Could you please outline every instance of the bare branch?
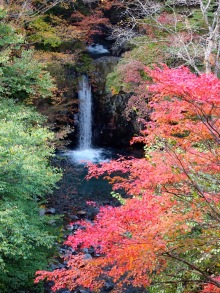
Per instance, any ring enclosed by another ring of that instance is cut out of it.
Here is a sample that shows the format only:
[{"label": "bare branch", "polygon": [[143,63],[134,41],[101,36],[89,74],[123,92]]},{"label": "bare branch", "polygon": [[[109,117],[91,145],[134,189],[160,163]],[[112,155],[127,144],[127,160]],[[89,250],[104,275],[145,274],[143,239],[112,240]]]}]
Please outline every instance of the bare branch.
[{"label": "bare branch", "polygon": [[[121,0],[125,7],[122,16],[126,21],[117,28],[113,30],[110,38],[116,40],[116,47],[124,47],[126,43],[133,42],[134,38],[142,33],[140,29],[142,27],[146,24],[146,20],[149,20],[151,27],[155,27],[155,30],[161,30],[169,35],[169,38],[173,38],[172,44],[168,49],[169,54],[175,59],[176,58],[195,69],[195,70],[199,75],[201,72],[201,64],[203,64],[206,73],[210,73],[212,71],[217,75],[220,69],[219,59],[220,55],[220,37],[219,33],[220,27],[220,0],[213,1],[195,0],[171,0],[164,5],[171,11],[170,16],[172,15],[172,25],[163,24],[159,19],[160,14],[164,7],[160,1],[140,0],[136,0],[132,1],[128,0]],[[204,26],[199,28],[192,24],[189,17],[193,17],[194,13],[198,13],[199,8],[201,12],[201,20],[204,22]],[[177,13],[177,7],[184,6],[182,13]],[[131,33],[133,29],[135,33]]]}]

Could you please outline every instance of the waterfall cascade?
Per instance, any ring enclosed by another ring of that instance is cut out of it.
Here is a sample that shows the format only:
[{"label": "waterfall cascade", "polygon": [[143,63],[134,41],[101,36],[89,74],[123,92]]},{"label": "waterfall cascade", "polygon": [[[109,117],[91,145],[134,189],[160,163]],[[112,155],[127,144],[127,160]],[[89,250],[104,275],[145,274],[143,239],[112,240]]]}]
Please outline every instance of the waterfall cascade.
[{"label": "waterfall cascade", "polygon": [[78,93],[79,101],[79,145],[78,149],[68,152],[68,154],[72,159],[75,163],[96,162],[105,161],[106,154],[103,154],[103,149],[96,149],[92,148],[92,99],[91,86],[87,77],[84,74],[79,81],[79,89]]},{"label": "waterfall cascade", "polygon": [[108,55],[110,54],[109,50],[104,47],[103,45],[97,44],[93,44],[89,46],[88,45],[87,50],[88,52],[95,55],[101,55],[105,54],[105,55],[107,54]]},{"label": "waterfall cascade", "polygon": [[79,100],[79,131],[80,135],[79,142],[79,149],[82,150],[90,149],[91,148],[92,136],[92,105],[91,90],[91,86],[89,83],[88,78],[84,75],[83,75],[79,82],[79,90],[78,94]]}]

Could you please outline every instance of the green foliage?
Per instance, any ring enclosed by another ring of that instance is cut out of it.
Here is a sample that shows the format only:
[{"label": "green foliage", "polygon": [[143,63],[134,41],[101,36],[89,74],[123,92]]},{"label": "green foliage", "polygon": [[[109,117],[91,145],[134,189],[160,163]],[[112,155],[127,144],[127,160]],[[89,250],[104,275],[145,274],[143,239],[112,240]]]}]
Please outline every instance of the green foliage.
[{"label": "green foliage", "polygon": [[28,109],[24,106],[14,104],[14,102],[9,100],[10,101],[1,101],[0,118],[1,122],[0,129],[0,135],[1,139],[0,146],[0,156],[1,174],[0,178],[1,186],[0,195],[9,195],[15,197],[25,196],[32,197],[40,196],[52,188],[59,177],[56,173],[56,170],[52,169],[46,162],[51,155],[51,147],[49,147],[48,143],[52,138],[52,134],[42,127],[40,127],[42,120],[41,116],[32,110]]},{"label": "green foliage", "polygon": [[[124,70],[121,70],[122,67],[127,68],[131,67],[131,64],[135,61],[141,62],[144,66],[145,65],[149,66],[153,64],[159,64],[166,61],[167,55],[167,45],[165,41],[161,42],[153,41],[147,36],[140,36],[142,37],[137,37],[133,39],[131,44],[132,50],[124,54],[123,58],[119,61],[114,70],[114,71],[107,75],[107,88],[111,90],[113,94],[117,94],[121,91],[127,92],[131,92],[134,90],[129,87],[129,84],[125,80],[125,74]],[[147,78],[145,73],[142,71],[140,73],[144,81]]]},{"label": "green foliage", "polygon": [[125,200],[123,198],[120,194],[121,193],[119,193],[112,191],[111,194],[112,197],[117,199],[120,203],[120,204],[124,205],[125,204]]},{"label": "green foliage", "polygon": [[7,15],[7,13],[4,9],[0,8],[0,20],[2,21]]},{"label": "green foliage", "polygon": [[118,70],[117,66],[116,66],[113,72],[109,73],[107,76],[107,81],[106,85],[109,90],[111,90],[112,94],[118,94],[122,89],[125,85],[123,82],[122,78]]},{"label": "green foliage", "polygon": [[204,20],[204,18],[200,9],[194,9],[191,14],[191,17],[188,18],[188,21],[193,30],[197,32],[198,33],[203,33],[207,30],[207,26]]},{"label": "green foliage", "polygon": [[159,43],[156,39],[155,41],[146,36],[141,36],[143,37],[138,37],[133,41],[135,45],[134,49],[130,52],[129,57],[134,60],[137,60],[141,62],[146,65],[156,64],[166,60],[166,55],[167,45],[165,41],[160,41]]},{"label": "green foliage", "polygon": [[17,99],[24,100],[35,98],[44,98],[51,95],[51,91],[54,87],[52,80],[48,72],[43,70],[43,65],[33,58],[33,50],[22,50],[21,45],[25,38],[15,30],[11,24],[8,24],[3,21],[0,25],[0,36],[1,34],[0,43],[0,96],[2,97],[13,98]]},{"label": "green foliage", "polygon": [[55,229],[53,229],[49,226],[47,217],[39,217],[39,210],[35,202],[27,200],[23,200],[9,201],[8,199],[1,202],[0,215],[0,237],[1,241],[0,248],[0,268],[1,272],[0,279],[0,291],[5,293],[12,292],[16,292],[13,290],[26,289],[33,286],[33,281],[34,273],[39,267],[43,268],[47,267],[48,258],[51,257],[52,250],[51,249],[56,238],[55,236]]},{"label": "green foliage", "polygon": [[[17,31],[10,25],[1,20],[0,25],[0,37],[1,35],[0,42],[0,63],[2,66],[2,63],[6,62],[10,59],[11,51],[12,47],[14,49],[18,49],[21,43],[23,43],[24,39],[22,35],[15,32]],[[0,19],[4,17],[5,15],[5,11],[0,9]],[[0,76],[2,73],[1,68],[0,70]]]},{"label": "green foliage", "polygon": [[38,114],[34,109],[21,104],[21,101],[29,102],[35,98],[43,98],[51,95],[51,89],[54,87],[50,75],[42,69],[42,65],[33,59],[33,51],[21,50],[20,45],[23,41],[23,37],[9,24],[1,22],[0,27],[1,38],[0,43],[0,155],[0,273],[0,292],[6,293],[29,289],[33,292],[33,282],[34,272],[40,268],[46,268],[48,259],[51,255],[57,232],[50,225],[51,217],[39,215],[39,205],[44,199],[45,194],[51,192],[61,175],[59,170],[50,166],[49,161],[53,153],[53,135],[43,125],[46,119]]},{"label": "green foliage", "polygon": [[0,267],[1,271],[0,280],[0,292],[14,292],[14,290],[22,289],[32,285],[32,281],[35,270],[41,267],[46,267],[47,260],[55,239],[54,232],[49,224],[50,218],[46,216],[40,216],[39,211],[39,200],[44,198],[45,193],[50,192],[60,178],[60,174],[58,170],[50,166],[48,161],[52,154],[52,149],[48,144],[52,139],[51,133],[46,129],[41,126],[44,119],[32,109],[25,106],[16,104],[11,100],[0,100],[0,197]]},{"label": "green foliage", "polygon": [[80,74],[85,74],[83,73],[91,74],[95,71],[94,70],[93,60],[88,54],[84,53],[83,52],[79,58],[79,60],[75,67],[75,70]]},{"label": "green foliage", "polygon": [[27,40],[32,43],[43,43],[44,47],[45,46],[49,45],[51,48],[59,46],[61,44],[61,40],[56,34],[56,32],[54,28],[46,21],[46,17],[45,16],[41,16],[33,20],[29,25],[29,29],[31,30],[31,34],[32,35],[28,36]]},{"label": "green foliage", "polygon": [[35,60],[33,58],[33,51],[23,51],[20,57],[12,57],[11,59],[7,60],[1,64],[2,66],[0,73],[0,95],[4,97],[12,97],[17,99],[26,100],[29,98],[33,98],[40,97],[44,98],[51,95],[51,90],[54,86],[53,85],[52,80],[48,72],[43,71],[42,64],[40,64]]},{"label": "green foliage", "polygon": [[[23,42],[24,39],[22,35],[16,33],[15,29],[11,26],[2,22],[0,24],[0,36],[1,34],[0,43],[0,49],[1,49],[5,46],[9,45],[13,45],[14,46]],[[1,9],[0,12],[1,14]]]}]

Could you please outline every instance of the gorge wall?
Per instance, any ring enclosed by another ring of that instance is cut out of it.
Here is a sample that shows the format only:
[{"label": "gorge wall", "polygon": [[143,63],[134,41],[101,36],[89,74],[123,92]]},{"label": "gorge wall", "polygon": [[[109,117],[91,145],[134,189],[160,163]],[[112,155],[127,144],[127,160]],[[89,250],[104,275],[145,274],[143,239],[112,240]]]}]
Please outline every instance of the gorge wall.
[{"label": "gorge wall", "polygon": [[[93,127],[92,125],[93,138],[92,142],[94,146],[108,146],[113,147],[128,146],[133,134],[138,132],[133,121],[127,121],[124,115],[125,108],[130,95],[122,92],[114,96],[106,85],[106,79],[108,74],[113,71],[120,58],[113,56],[103,56],[93,59],[88,55],[86,65],[84,61],[79,61],[79,64],[64,64],[59,61],[53,61],[48,65],[48,69],[56,81],[57,87],[56,96],[54,97],[55,101],[47,100],[42,101],[38,106],[42,113],[48,116],[49,122],[60,138],[63,134],[65,139],[67,138],[72,146],[77,146],[79,139],[79,124],[78,113],[79,109],[78,92],[78,83],[79,77],[83,74],[88,74],[92,87],[92,99]],[[77,70],[80,66],[80,72]],[[88,61],[90,63],[88,69]],[[85,59],[85,54],[82,58]]]},{"label": "gorge wall", "polygon": [[112,56],[105,56],[94,60],[94,69],[95,86],[93,90],[93,144],[100,146],[112,146],[116,147],[123,146],[128,146],[129,142],[136,130],[133,124],[125,118],[124,113],[126,106],[128,100],[130,96],[129,94],[120,93],[117,95],[112,95],[110,90],[106,87],[106,79],[108,74],[113,71],[114,66],[116,65],[120,58]]}]

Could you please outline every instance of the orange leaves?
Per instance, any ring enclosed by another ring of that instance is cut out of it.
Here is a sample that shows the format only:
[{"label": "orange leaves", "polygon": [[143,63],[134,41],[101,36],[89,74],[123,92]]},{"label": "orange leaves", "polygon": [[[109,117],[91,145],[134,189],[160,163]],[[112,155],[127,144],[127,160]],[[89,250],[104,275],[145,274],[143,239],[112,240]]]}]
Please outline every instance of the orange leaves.
[{"label": "orange leaves", "polygon": [[102,33],[101,26],[106,25],[110,25],[108,20],[104,15],[102,9],[99,8],[101,7],[99,7],[95,8],[93,12],[92,9],[89,14],[87,13],[84,14],[79,11],[75,11],[71,16],[72,20],[76,26],[80,28],[81,32],[81,37],[87,41],[91,41],[91,39],[90,39],[94,34],[98,33]]},{"label": "orange leaves", "polygon": [[[54,291],[62,287],[64,283],[70,289],[74,288],[79,284],[92,289],[96,288],[98,291],[103,282],[98,281],[103,274],[106,274],[122,287],[123,283],[132,282],[134,286],[150,285],[150,274],[155,270],[159,272],[164,268],[166,261],[162,256],[166,249],[166,241],[163,236],[171,235],[172,237],[180,232],[185,233],[190,229],[184,224],[179,225],[179,220],[183,221],[184,218],[177,214],[172,214],[171,208],[173,204],[165,195],[163,198],[151,196],[153,198],[131,199],[127,200],[126,205],[117,208],[109,207],[101,208],[100,212],[94,224],[85,221],[80,223],[85,228],[82,230],[78,230],[75,235],[68,237],[66,244],[76,249],[78,247],[94,247],[97,253],[102,255],[88,260],[83,258],[83,254],[78,256],[73,256],[68,259],[68,270],[57,270],[52,273],[38,272],[41,276],[37,277],[37,281],[41,280],[45,277],[49,280],[55,281]],[[107,264],[109,269],[105,272],[105,268]],[[63,282],[59,283],[62,278]]]},{"label": "orange leaves", "polygon": [[121,207],[102,207],[94,222],[79,222],[83,229],[77,230],[75,234],[69,236],[65,243],[81,252],[83,248],[94,247],[95,255],[87,260],[82,253],[76,256],[72,255],[67,258],[67,268],[63,270],[57,270],[53,272],[38,272],[37,281],[46,278],[55,282],[55,289],[65,286],[71,290],[80,285],[91,288],[94,292],[99,292],[104,283],[105,278],[111,278],[115,283],[115,291],[125,284],[131,283],[136,286],[149,286],[155,276],[163,274],[167,271],[173,273],[171,281],[175,283],[175,275],[179,273],[173,266],[172,259],[168,261],[167,257],[174,256],[183,275],[177,276],[178,284],[183,277],[183,286],[193,281],[196,272],[195,284],[199,280],[209,282],[202,292],[220,292],[214,277],[208,276],[207,272],[213,271],[213,264],[217,262],[216,246],[219,240],[217,228],[220,216],[219,205],[220,200],[219,183],[220,160],[219,155],[219,123],[220,81],[211,75],[198,77],[190,72],[187,68],[169,69],[166,65],[162,69],[146,70],[155,83],[147,87],[151,92],[151,121],[146,123],[146,128],[136,140],[145,142],[146,157],[139,159],[122,157],[116,161],[107,162],[100,165],[90,165],[88,178],[103,176],[111,182],[114,190],[123,189],[129,197]]},{"label": "orange leaves", "polygon": [[[213,284],[206,284],[201,292],[202,293],[220,293],[220,288]],[[220,276],[217,277],[213,279],[216,280],[218,282],[220,282]]]}]

